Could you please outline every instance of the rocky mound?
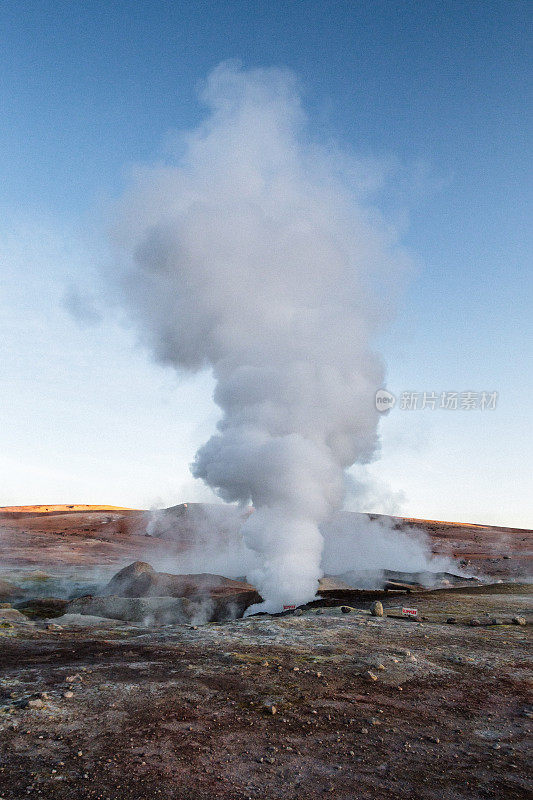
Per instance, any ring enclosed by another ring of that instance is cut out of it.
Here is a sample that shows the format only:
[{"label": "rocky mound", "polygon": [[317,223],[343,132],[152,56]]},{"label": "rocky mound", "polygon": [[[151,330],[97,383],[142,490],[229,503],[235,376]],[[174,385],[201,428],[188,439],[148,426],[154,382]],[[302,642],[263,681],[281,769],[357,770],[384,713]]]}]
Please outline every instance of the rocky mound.
[{"label": "rocky mound", "polygon": [[151,565],[145,562],[137,561],[117,572],[103,590],[102,595],[117,595],[125,597],[145,597],[149,596],[160,597],[172,597],[201,599],[207,597],[217,598],[224,597],[238,597],[242,600],[247,600],[249,605],[256,602],[260,602],[260,596],[252,585],[243,581],[230,579],[220,575],[207,573],[179,575],[161,572],[157,572]]},{"label": "rocky mound", "polygon": [[72,601],[68,606],[68,613],[93,615],[144,624],[180,624],[191,622],[221,621],[241,617],[249,606],[262,600],[253,585],[209,573],[180,575],[158,572],[148,563],[137,561],[120,570],[102,590],[99,596],[85,596]]}]

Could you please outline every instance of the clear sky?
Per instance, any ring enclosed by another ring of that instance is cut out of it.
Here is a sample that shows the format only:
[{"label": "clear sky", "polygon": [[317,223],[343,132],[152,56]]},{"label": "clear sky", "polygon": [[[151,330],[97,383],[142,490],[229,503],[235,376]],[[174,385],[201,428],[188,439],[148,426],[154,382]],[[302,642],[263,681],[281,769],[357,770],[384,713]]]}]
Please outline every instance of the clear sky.
[{"label": "clear sky", "polygon": [[[122,193],[132,166],[165,160],[178,131],[197,125],[206,111],[198,103],[197,86],[216,65],[227,58],[239,58],[245,67],[284,66],[298,74],[313,136],[323,142],[334,140],[388,176],[375,202],[394,220],[416,266],[399,303],[397,318],[380,345],[388,368],[387,385],[399,401],[382,422],[382,457],[366,470],[369,489],[366,508],[415,516],[522,526],[533,525],[532,432],[533,428],[531,222],[531,3],[518,0],[452,2],[377,0],[266,2],[209,2],[61,0],[3,1],[0,11],[0,504],[81,502],[144,506],[210,498],[208,490],[191,478],[187,468],[198,446],[210,436],[218,415],[208,374],[186,379],[155,365],[117,315],[101,309],[98,267],[105,259],[105,218],[108,201]],[[401,410],[401,392],[463,392],[499,392],[496,410]],[[94,294],[96,304],[80,304],[80,297]]]}]

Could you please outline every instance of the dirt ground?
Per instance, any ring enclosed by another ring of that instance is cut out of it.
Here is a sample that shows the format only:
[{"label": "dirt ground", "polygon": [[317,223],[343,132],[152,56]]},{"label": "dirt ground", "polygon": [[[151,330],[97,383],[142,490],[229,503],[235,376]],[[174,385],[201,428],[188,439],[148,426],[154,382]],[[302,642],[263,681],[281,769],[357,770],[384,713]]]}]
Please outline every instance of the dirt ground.
[{"label": "dirt ground", "polygon": [[[429,535],[433,551],[459,558],[469,572],[507,582],[384,598],[386,616],[381,619],[368,614],[369,601],[360,600],[358,608],[344,614],[338,607],[306,609],[301,615],[251,617],[224,624],[144,628],[111,620],[77,627],[17,617],[17,613],[4,608],[0,626],[0,800],[53,799],[148,800],[159,797],[174,800],[308,800],[330,796],[340,800],[465,800],[530,798],[533,792],[528,756],[533,711],[530,644],[533,609],[531,584],[516,582],[531,571],[533,531],[400,519],[391,522],[402,529],[423,530]],[[0,510],[3,592],[9,592],[5,580],[47,596],[79,582],[80,594],[90,590],[90,581],[135,560],[168,553],[169,541],[147,537],[148,512],[111,508],[51,507],[41,514],[22,509]],[[182,527],[175,547],[187,549],[192,534],[182,507],[170,510]],[[401,602],[417,608],[419,622],[401,618]],[[512,623],[518,615],[526,625]]]},{"label": "dirt ground", "polygon": [[[344,614],[338,608],[306,610],[301,616],[253,617],[229,623],[147,629],[124,625],[47,631],[43,622],[16,624],[0,630],[0,799],[11,800],[26,798],[170,799],[307,800],[329,796],[344,800],[353,798],[439,800],[531,797],[533,785],[527,759],[532,719],[530,625],[511,624],[514,615],[532,620],[531,586],[517,583],[420,595],[410,600],[425,621],[373,617],[363,608]],[[474,617],[484,624],[473,627],[468,621]],[[445,623],[452,614],[457,624]]]}]

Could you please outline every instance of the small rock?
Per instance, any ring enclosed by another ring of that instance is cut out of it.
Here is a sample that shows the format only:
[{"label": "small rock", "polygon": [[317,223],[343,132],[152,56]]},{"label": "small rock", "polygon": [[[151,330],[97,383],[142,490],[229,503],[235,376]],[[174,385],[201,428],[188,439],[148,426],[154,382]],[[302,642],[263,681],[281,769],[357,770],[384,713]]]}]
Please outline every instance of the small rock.
[{"label": "small rock", "polygon": [[379,663],[375,668],[380,671],[385,670],[385,666],[383,664]]},{"label": "small rock", "polygon": [[300,608],[294,609],[293,616],[302,616],[303,614],[303,610]]},{"label": "small rock", "polygon": [[65,691],[62,696],[66,699],[71,699],[73,696],[74,698],[74,693],[71,691]]},{"label": "small rock", "polygon": [[41,708],[45,705],[41,699],[37,698],[38,699],[32,699],[28,701],[28,707],[33,708]]},{"label": "small rock", "polygon": [[343,614],[347,614],[352,612],[354,609],[351,607],[343,605],[342,607],[341,605],[341,611]]},{"label": "small rock", "polygon": [[512,619],[513,624],[517,625],[522,626],[526,625],[526,620],[524,617],[520,616],[514,616]]},{"label": "small rock", "polygon": [[274,705],[270,705],[266,707],[267,714],[268,713],[274,716],[277,712],[277,707]]},{"label": "small rock", "polygon": [[480,620],[476,618],[471,618],[469,622],[469,625],[473,627],[478,627],[482,624]]},{"label": "small rock", "polygon": [[367,670],[364,674],[364,676],[367,680],[372,681],[376,681],[379,679],[378,678],[371,670]]},{"label": "small rock", "polygon": [[317,608],[315,612],[316,615],[323,615],[324,611],[322,608]]},{"label": "small rock", "polygon": [[457,619],[454,617],[449,617],[446,619],[446,623],[449,624],[455,624],[457,623]]},{"label": "small rock", "polygon": [[375,617],[383,617],[384,613],[383,604],[379,601],[373,601],[370,607],[370,614]]}]

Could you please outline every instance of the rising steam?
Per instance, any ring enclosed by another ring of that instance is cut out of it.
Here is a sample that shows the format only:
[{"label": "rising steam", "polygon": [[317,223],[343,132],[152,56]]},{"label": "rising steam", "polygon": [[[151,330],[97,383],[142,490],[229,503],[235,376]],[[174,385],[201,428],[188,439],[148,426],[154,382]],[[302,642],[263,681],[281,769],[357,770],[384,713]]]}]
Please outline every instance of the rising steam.
[{"label": "rising steam", "polygon": [[256,509],[241,529],[246,546],[255,553],[255,566],[247,577],[265,598],[264,611],[313,599],[321,572],[322,536],[319,529],[344,502],[346,468],[369,461],[376,451],[378,414],[374,405],[374,393],[383,383],[385,371],[371,343],[388,315],[390,296],[405,261],[378,215],[362,206],[356,187],[342,176],[349,159],[310,142],[296,80],[290,72],[274,69],[244,71],[232,63],[223,63],[210,74],[200,98],[210,111],[204,124],[182,137],[175,165],[143,170],[122,205],[114,232],[125,302],[142,336],[158,360],[181,370],[211,369],[216,381],[215,400],[223,413],[217,432],[198,452],[191,470],[227,502],[252,503]]}]

